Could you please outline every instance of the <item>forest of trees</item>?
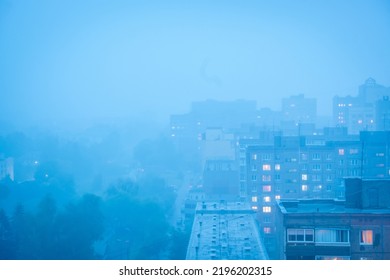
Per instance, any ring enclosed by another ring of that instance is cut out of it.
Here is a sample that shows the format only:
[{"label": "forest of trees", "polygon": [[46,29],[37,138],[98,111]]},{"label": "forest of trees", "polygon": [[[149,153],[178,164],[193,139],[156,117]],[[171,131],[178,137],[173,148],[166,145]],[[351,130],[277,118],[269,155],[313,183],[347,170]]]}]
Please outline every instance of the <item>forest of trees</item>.
[{"label": "forest of trees", "polygon": [[[78,140],[68,140],[49,134],[43,134],[33,137],[18,132],[0,136],[0,154],[6,157],[12,157],[15,162],[15,182],[7,178],[0,181],[0,259],[184,259],[189,234],[175,228],[170,221],[176,196],[174,188],[161,176],[172,163],[176,169],[180,164],[177,157],[172,156],[174,147],[163,137],[143,140],[129,148],[122,133],[115,131],[102,133],[98,137],[89,135]],[[128,176],[128,170],[143,170],[135,176]],[[24,177],[33,171],[30,179],[17,180]]]}]

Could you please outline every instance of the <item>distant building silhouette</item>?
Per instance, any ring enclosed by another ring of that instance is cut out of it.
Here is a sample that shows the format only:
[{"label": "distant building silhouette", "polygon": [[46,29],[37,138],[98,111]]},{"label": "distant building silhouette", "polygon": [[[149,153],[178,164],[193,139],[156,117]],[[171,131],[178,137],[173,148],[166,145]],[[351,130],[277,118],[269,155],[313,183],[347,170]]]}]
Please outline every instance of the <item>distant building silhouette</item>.
[{"label": "distant building silhouette", "polygon": [[375,80],[370,78],[365,81],[365,83],[359,87],[358,95],[355,97],[349,96],[343,97],[335,96],[333,99],[333,118],[335,126],[340,126],[347,127],[350,134],[359,134],[360,131],[368,130],[372,130],[383,128],[379,124],[387,123],[389,117],[387,114],[388,110],[387,103],[378,103],[378,101],[385,100],[390,96],[390,87],[387,87],[377,84]]}]

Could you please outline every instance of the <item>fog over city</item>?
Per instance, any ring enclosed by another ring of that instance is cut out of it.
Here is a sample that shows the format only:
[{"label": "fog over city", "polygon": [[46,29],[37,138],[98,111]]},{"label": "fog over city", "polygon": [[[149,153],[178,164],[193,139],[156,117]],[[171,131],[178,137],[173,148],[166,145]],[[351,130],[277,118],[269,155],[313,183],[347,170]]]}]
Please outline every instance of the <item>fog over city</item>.
[{"label": "fog over city", "polygon": [[165,124],[172,113],[184,113],[189,110],[191,102],[207,99],[227,100],[244,99],[257,100],[258,106],[280,109],[280,98],[301,93],[319,100],[319,115],[331,115],[331,96],[354,94],[358,85],[368,77],[373,77],[381,84],[390,85],[390,78],[388,74],[390,37],[388,30],[390,22],[388,1],[271,1],[190,1],[62,1],[16,1],[2,0],[0,4],[1,22],[0,67],[1,119],[19,124],[70,120],[75,122],[118,117],[127,118],[149,119]]},{"label": "fog over city", "polygon": [[[385,238],[390,219],[390,2],[386,0],[356,1],[134,1],[117,0],[53,1],[48,0],[26,1],[0,0],[0,259],[390,259],[390,241]],[[353,223],[373,218],[380,229],[370,224]],[[334,215],[335,224],[329,224],[323,214]],[[296,250],[302,243],[310,250]],[[291,213],[300,213],[301,220],[297,220]],[[351,224],[340,223],[348,218]],[[314,217],[311,225],[307,215]]]}]

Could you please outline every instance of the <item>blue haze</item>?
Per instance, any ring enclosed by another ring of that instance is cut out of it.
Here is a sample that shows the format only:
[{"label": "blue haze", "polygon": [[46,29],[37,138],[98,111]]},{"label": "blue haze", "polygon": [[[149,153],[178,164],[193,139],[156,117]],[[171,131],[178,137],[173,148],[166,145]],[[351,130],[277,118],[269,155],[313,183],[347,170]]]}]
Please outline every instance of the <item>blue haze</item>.
[{"label": "blue haze", "polygon": [[13,122],[18,124],[82,120],[126,117],[149,118],[166,124],[169,113],[187,113],[191,101],[204,99],[233,100],[239,98],[257,100],[259,106],[279,109],[281,97],[301,93],[319,100],[319,115],[330,115],[332,95],[354,94],[358,85],[368,77],[373,77],[381,84],[390,84],[389,66],[390,62],[390,1],[384,1],[146,1],[20,1],[0,0],[0,91],[2,99],[0,106],[0,120]]}]

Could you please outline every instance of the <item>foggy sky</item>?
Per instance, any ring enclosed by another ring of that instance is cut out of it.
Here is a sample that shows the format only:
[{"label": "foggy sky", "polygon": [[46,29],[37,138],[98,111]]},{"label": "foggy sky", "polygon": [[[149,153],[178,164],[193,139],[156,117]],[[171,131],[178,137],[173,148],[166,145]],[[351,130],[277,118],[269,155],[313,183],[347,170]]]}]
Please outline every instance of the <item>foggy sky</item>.
[{"label": "foggy sky", "polygon": [[331,99],[333,95],[356,94],[358,86],[371,76],[380,84],[390,86],[390,1],[98,1],[53,1],[49,0],[23,1],[0,0],[0,121],[27,122],[123,117],[151,118],[166,122],[170,113],[184,113],[189,110],[191,102],[209,98],[220,100],[250,99],[258,101],[258,106],[280,109],[281,97],[302,93],[309,97],[318,97],[319,114],[331,114]]}]

